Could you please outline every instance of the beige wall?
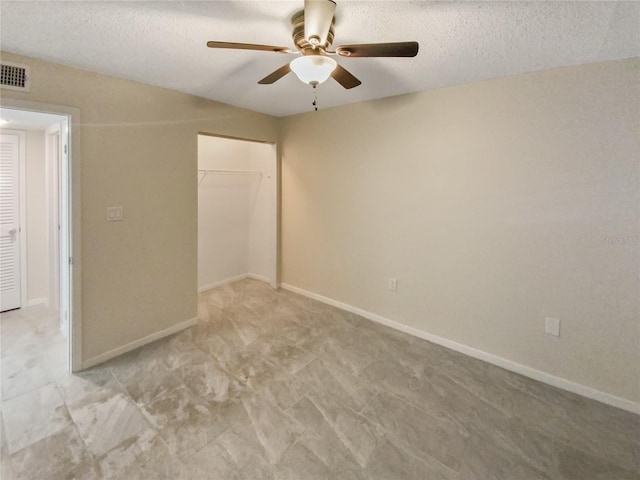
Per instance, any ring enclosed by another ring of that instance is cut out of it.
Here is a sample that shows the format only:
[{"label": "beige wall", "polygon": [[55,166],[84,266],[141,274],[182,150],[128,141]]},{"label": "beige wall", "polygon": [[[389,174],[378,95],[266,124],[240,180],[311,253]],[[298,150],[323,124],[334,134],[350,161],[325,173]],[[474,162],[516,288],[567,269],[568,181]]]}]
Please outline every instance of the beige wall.
[{"label": "beige wall", "polygon": [[[552,70],[357,104],[285,118],[282,129],[282,282],[349,304],[419,329],[634,402],[640,402],[640,329],[639,240],[640,62],[634,59]],[[544,335],[544,319],[548,316],[560,318],[563,332],[559,338]],[[388,277],[398,278],[398,292],[387,290]]]},{"label": "beige wall", "polygon": [[27,269],[27,299],[29,303],[47,301],[49,297],[49,253],[47,223],[46,173],[45,150],[45,131],[29,130],[26,133],[25,161],[26,177],[26,213]]},{"label": "beige wall", "polygon": [[[32,65],[32,92],[27,94],[2,90],[2,97],[78,107],[81,111],[83,356],[86,360],[196,316],[197,227],[196,144],[199,131],[275,142],[281,127],[282,165],[282,281],[429,332],[631,401],[640,402],[640,380],[636,368],[640,361],[639,250],[639,59],[564,68],[341,107],[280,120],[192,96],[5,53],[3,59]],[[561,318],[562,337],[543,335],[545,316]],[[106,206],[124,205],[124,222],[107,223]],[[387,278],[398,277],[398,292],[387,291]]]},{"label": "beige wall", "polygon": [[[85,361],[196,316],[197,264],[197,206],[196,157],[197,135],[198,131],[270,141],[277,140],[277,121],[271,117],[180,93],[3,52],[2,59],[32,65],[31,93],[2,91],[3,100],[9,98],[77,107],[81,113],[82,235],[82,283],[83,357]],[[124,222],[106,222],[106,207],[121,204],[124,208]]]}]

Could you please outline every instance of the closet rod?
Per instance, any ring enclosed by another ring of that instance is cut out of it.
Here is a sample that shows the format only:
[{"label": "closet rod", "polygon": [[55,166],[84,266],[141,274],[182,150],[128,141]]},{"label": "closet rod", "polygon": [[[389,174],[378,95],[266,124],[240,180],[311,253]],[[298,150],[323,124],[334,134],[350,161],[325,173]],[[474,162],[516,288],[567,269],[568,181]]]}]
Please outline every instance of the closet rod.
[{"label": "closet rod", "polygon": [[210,169],[200,169],[199,168],[198,173],[218,173],[241,174],[253,174],[262,175],[262,171],[250,171],[238,170]]},{"label": "closet rod", "polygon": [[245,175],[258,175],[262,176],[264,174],[259,171],[253,171],[233,170],[211,169],[198,169],[198,174],[203,174],[203,177],[199,180],[198,185],[199,186],[208,174],[236,174]]}]

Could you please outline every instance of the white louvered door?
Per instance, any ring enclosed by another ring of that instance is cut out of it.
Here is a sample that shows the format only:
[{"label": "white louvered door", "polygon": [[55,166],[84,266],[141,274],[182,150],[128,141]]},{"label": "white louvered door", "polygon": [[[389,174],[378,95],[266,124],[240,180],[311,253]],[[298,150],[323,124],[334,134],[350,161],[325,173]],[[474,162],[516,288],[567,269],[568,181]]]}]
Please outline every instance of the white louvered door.
[{"label": "white louvered door", "polygon": [[11,134],[0,134],[0,312],[21,307],[20,248],[20,181],[19,176],[20,136]]}]

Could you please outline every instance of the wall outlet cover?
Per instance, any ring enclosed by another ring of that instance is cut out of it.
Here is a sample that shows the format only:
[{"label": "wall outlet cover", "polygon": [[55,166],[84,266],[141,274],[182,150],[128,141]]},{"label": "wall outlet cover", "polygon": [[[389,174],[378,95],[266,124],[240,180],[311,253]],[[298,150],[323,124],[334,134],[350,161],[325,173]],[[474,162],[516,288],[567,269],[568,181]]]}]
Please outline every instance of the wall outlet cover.
[{"label": "wall outlet cover", "polygon": [[111,207],[107,207],[107,220],[110,221],[122,221],[123,219],[123,207],[121,206],[115,206]]}]

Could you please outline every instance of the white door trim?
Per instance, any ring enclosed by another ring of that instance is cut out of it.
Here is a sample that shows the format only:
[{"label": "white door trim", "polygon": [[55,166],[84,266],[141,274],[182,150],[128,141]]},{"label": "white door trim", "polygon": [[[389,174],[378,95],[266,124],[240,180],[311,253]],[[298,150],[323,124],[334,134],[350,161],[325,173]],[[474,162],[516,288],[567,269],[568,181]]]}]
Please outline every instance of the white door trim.
[{"label": "white door trim", "polygon": [[69,152],[68,157],[70,177],[69,182],[69,194],[71,199],[69,203],[69,235],[70,249],[73,262],[71,266],[70,293],[71,299],[69,317],[70,326],[69,339],[69,354],[71,371],[76,372],[82,369],[82,297],[81,212],[81,117],[79,108],[8,98],[0,98],[0,107],[9,108],[68,116],[70,121],[69,140]]},{"label": "white door trim", "polygon": [[[59,229],[59,211],[60,193],[58,189],[60,161],[61,161],[60,148],[60,143],[61,127],[59,123],[48,127],[45,131],[45,151],[46,173],[46,195],[48,208],[46,213],[49,257],[49,306],[58,311],[60,307],[60,269],[59,238],[60,234]],[[54,139],[57,135],[58,139],[57,152],[54,151]],[[63,333],[68,336],[68,331]]]}]

